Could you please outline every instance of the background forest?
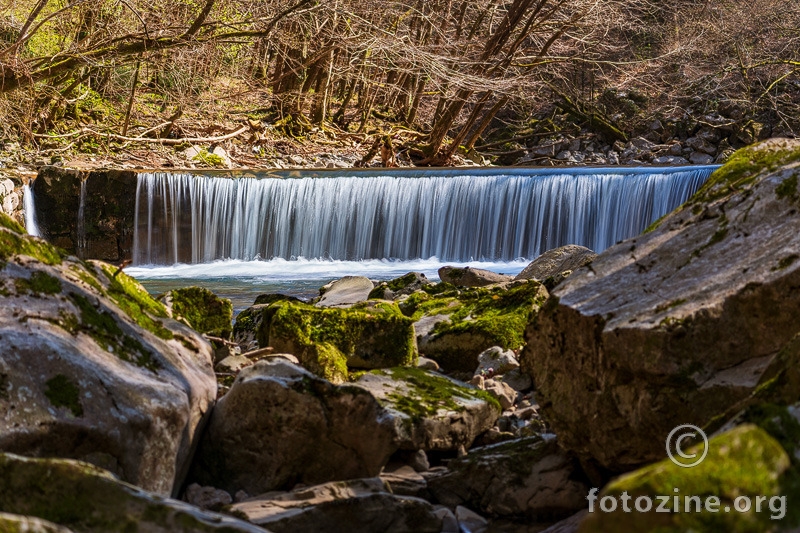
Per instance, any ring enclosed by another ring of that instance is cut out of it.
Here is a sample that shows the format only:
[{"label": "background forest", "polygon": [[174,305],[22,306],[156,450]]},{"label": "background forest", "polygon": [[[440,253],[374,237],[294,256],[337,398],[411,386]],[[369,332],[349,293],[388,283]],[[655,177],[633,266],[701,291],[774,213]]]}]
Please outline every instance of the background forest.
[{"label": "background forest", "polygon": [[[173,154],[194,142],[224,143],[231,158],[241,165],[268,166],[281,154],[339,151],[356,153],[366,163],[384,141],[391,142],[403,161],[426,165],[448,164],[463,155],[480,162],[514,163],[533,149],[561,139],[595,136],[607,146],[642,135],[655,143],[688,136],[704,123],[729,132],[732,146],[771,136],[796,136],[800,129],[800,4],[776,0],[666,1],[630,0],[417,0],[381,2],[369,0],[0,0],[0,130],[7,162],[56,163],[79,154],[111,158],[125,151],[133,163],[179,164]],[[217,163],[209,148],[207,164]]]}]

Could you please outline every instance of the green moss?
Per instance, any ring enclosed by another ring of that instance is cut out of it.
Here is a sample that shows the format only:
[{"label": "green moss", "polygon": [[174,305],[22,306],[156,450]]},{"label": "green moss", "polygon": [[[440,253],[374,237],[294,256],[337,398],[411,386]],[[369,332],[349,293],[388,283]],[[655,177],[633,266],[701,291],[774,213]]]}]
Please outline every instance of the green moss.
[{"label": "green moss", "polygon": [[203,149],[192,158],[192,160],[206,165],[210,167],[223,168],[225,167],[225,160],[220,156]]},{"label": "green moss", "polygon": [[5,261],[17,255],[24,255],[32,257],[48,265],[56,265],[61,264],[63,256],[61,251],[45,242],[35,238],[15,233],[4,227],[0,227],[0,261]]},{"label": "green moss", "polygon": [[800,149],[784,147],[765,148],[758,144],[750,147],[743,148],[734,153],[723,166],[716,170],[704,185],[690,200],[688,204],[706,204],[738,191],[751,184],[766,172],[774,171],[781,166],[800,161]]},{"label": "green moss", "polygon": [[80,265],[76,264],[72,264],[69,268],[83,282],[96,290],[101,294],[105,294],[105,290],[98,280],[86,268],[87,264]]},{"label": "green moss", "polygon": [[51,295],[61,292],[62,287],[59,279],[41,271],[34,271],[31,275],[29,279],[21,278],[15,278],[15,284],[17,293],[30,293],[36,295],[44,294]]},{"label": "green moss", "polygon": [[297,356],[308,369],[324,377],[331,375],[346,375],[342,359],[343,355],[349,368],[374,368],[415,364],[417,354],[414,339],[413,321],[402,314],[394,303],[372,301],[349,309],[335,309],[319,308],[299,302],[279,302],[261,311],[263,318],[257,336],[261,345],[261,332],[268,331],[267,343],[279,351],[287,351]]},{"label": "green moss", "polygon": [[85,333],[92,337],[99,346],[126,361],[147,369],[155,373],[160,366],[151,353],[136,339],[125,334],[112,316],[104,311],[100,311],[84,296],[70,292],[67,296],[80,311],[80,321],[75,327],[75,332],[80,331]]},{"label": "green moss", "polygon": [[779,270],[783,270],[789,267],[796,262],[799,257],[798,254],[791,254],[781,259],[780,259],[777,266],[770,269],[773,271]]},{"label": "green moss", "polygon": [[662,312],[679,306],[686,302],[686,299],[677,299],[667,303],[657,306],[655,310],[656,313],[660,313]]},{"label": "green moss", "polygon": [[166,308],[159,302],[153,299],[141,285],[135,280],[111,265],[102,264],[102,269],[109,281],[108,290],[108,296],[139,326],[161,338],[167,340],[174,338],[174,334],[164,326],[162,322],[152,317],[158,317],[167,318]]},{"label": "green moss", "polygon": [[790,177],[785,179],[776,189],[776,194],[779,199],[787,199],[793,200],[797,199],[797,194],[798,181],[797,174],[793,174]]},{"label": "green moss", "polygon": [[487,392],[458,385],[451,380],[442,376],[437,376],[418,368],[402,367],[372,372],[384,375],[388,373],[393,379],[403,381],[411,387],[407,394],[393,393],[386,395],[389,401],[387,405],[406,415],[415,423],[425,418],[433,416],[441,409],[458,412],[465,409],[453,399],[460,398],[467,400],[482,400],[495,407],[499,413],[501,409],[499,402]]},{"label": "green moss", "polygon": [[65,407],[69,409],[75,417],[80,417],[83,413],[83,409],[80,400],[80,389],[64,375],[59,374],[46,382],[46,389],[44,393],[53,406],[58,407]]},{"label": "green moss", "polygon": [[184,318],[192,328],[199,332],[226,339],[230,338],[232,329],[232,304],[230,300],[217,297],[210,290],[199,287],[190,287],[171,291],[173,318]]},{"label": "green moss", "polygon": [[2,212],[0,212],[0,226],[19,234],[25,234],[26,232],[25,228],[9,216]]},{"label": "green moss", "polygon": [[[620,505],[615,513],[592,513],[582,527],[585,532],[616,531],[654,532],[659,531],[751,532],[772,531],[776,523],[770,520],[770,511],[756,513],[754,504],[750,512],[733,512],[734,499],[740,496],[748,496],[753,502],[757,496],[770,496],[783,493],[786,481],[794,475],[790,468],[790,460],[786,452],[777,441],[761,429],[752,425],[744,425],[710,439],[706,459],[694,468],[681,468],[667,459],[621,477],[608,484],[600,496],[610,495],[619,499],[624,491],[635,500],[638,496],[649,496],[658,505],[657,495],[680,495],[679,502],[683,510],[685,496],[698,496],[703,502],[709,495],[720,498],[720,512],[676,512],[667,514],[655,513],[624,513]],[[674,500],[671,496],[666,502],[667,509],[674,509]],[[703,444],[690,450],[702,454]],[[724,512],[726,506],[732,512]]]}]

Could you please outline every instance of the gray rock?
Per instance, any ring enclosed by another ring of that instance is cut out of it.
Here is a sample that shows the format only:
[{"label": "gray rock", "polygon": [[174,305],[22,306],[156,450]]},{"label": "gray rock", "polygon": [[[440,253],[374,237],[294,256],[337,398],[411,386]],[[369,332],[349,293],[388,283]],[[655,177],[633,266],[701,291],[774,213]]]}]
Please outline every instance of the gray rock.
[{"label": "gray rock", "polygon": [[418,357],[417,363],[417,367],[424,370],[435,371],[439,371],[439,365],[433,360],[428,358],[422,357]]},{"label": "gray rock", "polygon": [[668,151],[669,155],[676,156],[681,156],[683,153],[683,147],[679,142],[675,142],[669,146]]},{"label": "gray rock", "polygon": [[571,151],[567,150],[563,150],[558,153],[555,158],[558,160],[563,161],[568,161],[571,157],[572,159],[572,155]]},{"label": "gray rock", "polygon": [[468,267],[464,268],[460,268],[445,266],[438,270],[439,277],[444,282],[450,283],[457,286],[468,287],[480,287],[511,281],[513,277],[485,270]]},{"label": "gray rock", "polygon": [[456,506],[455,515],[458,522],[460,531],[463,533],[484,533],[488,531],[488,527],[489,525],[487,520],[473,511],[463,506]]},{"label": "gray rock", "polygon": [[420,497],[427,500],[430,496],[427,490],[427,482],[425,478],[412,467],[408,465],[404,465],[399,467],[391,468],[388,464],[379,477],[394,495]]},{"label": "gray rock", "polygon": [[773,170],[754,165],[745,169],[725,167],[694,197],[662,221],[652,231],[609,248],[592,263],[592,270],[578,272],[552,293],[551,301],[527,327],[527,344],[520,359],[523,369],[533,376],[542,412],[565,448],[612,471],[620,471],[663,458],[665,438],[677,425],[691,423],[702,427],[725,410],[753,394],[774,358],[800,329],[794,317],[800,316],[800,301],[794,288],[800,285],[800,242],[797,179],[800,141],[774,139],[741,151],[739,157],[753,161],[770,160]]},{"label": "gray rock", "polygon": [[383,482],[378,477],[326,484],[298,489],[285,494],[266,494],[232,505],[233,511],[244,514],[249,521],[268,528],[275,533],[311,531],[322,533],[330,532],[367,533],[381,532],[402,533],[411,531],[437,533],[441,531],[442,519],[436,515],[432,505],[423,499],[391,494]]},{"label": "gray rock", "polygon": [[461,533],[459,526],[458,520],[453,512],[445,506],[436,506],[435,514],[442,519],[442,526],[441,533]]},{"label": "gray rock", "polygon": [[306,160],[302,157],[298,155],[290,155],[286,157],[286,160],[291,164],[299,167],[303,166],[307,164]]},{"label": "gray rock", "polygon": [[215,371],[225,373],[235,373],[253,364],[253,360],[244,355],[233,355],[225,358],[215,365]]},{"label": "gray rock", "polygon": [[395,449],[393,423],[375,399],[362,388],[354,386],[336,386],[285,360],[276,359],[269,361],[261,361],[241,371],[229,392],[218,401],[199,447],[191,476],[191,481],[220,488],[230,493],[244,490],[251,494],[288,488],[298,483],[315,483],[377,475]]},{"label": "gray rock", "polygon": [[2,388],[0,399],[0,451],[37,456],[74,458],[102,465],[126,481],[168,496],[183,479],[198,432],[215,399],[217,386],[213,372],[211,346],[198,333],[166,317],[166,310],[137,283],[115,267],[99,262],[80,262],[73,258],[62,259],[58,251],[43,241],[16,232],[5,215],[0,215],[0,241],[5,249],[0,271],[0,381]]},{"label": "gray rock", "polygon": [[[715,145],[720,142],[722,136],[718,130],[712,127],[708,126],[703,126],[695,135],[695,137],[712,145]],[[711,152],[707,152],[712,155]]]},{"label": "gray rock", "polygon": [[323,287],[324,291],[321,298],[314,304],[318,307],[348,307],[360,302],[366,301],[374,287],[372,281],[365,277],[359,276],[346,276]]},{"label": "gray rock", "polygon": [[717,150],[716,146],[705,140],[701,138],[697,137],[692,137],[687,139],[685,144],[696,152],[704,153],[712,156],[716,154]]},{"label": "gray rock", "polygon": [[530,376],[524,373],[520,368],[511,370],[500,377],[501,381],[520,393],[532,388],[533,384]]},{"label": "gray rock", "polygon": [[547,144],[533,147],[529,152],[531,154],[535,156],[544,157],[548,157],[553,158],[556,154],[557,144]]},{"label": "gray rock", "polygon": [[500,347],[496,346],[488,349],[479,354],[478,359],[479,365],[475,372],[476,375],[487,375],[491,369],[491,375],[496,376],[504,374],[510,370],[520,367],[513,350],[505,350]]},{"label": "gray rock", "polygon": [[653,159],[652,163],[659,165],[685,165],[690,162],[683,157],[670,155],[668,156],[661,156]]},{"label": "gray rock", "polygon": [[424,273],[416,272],[409,272],[403,276],[387,282],[382,282],[369,294],[369,298],[375,298],[389,300],[396,300],[403,296],[411,294],[433,283],[428,279]]},{"label": "gray rock", "polygon": [[401,450],[456,450],[460,447],[469,447],[478,435],[492,426],[500,413],[499,405],[486,393],[472,388],[465,384],[441,375],[414,368],[397,368],[370,372],[361,377],[354,385],[370,392],[387,410],[394,427],[394,441]]},{"label": "gray rock", "polygon": [[484,383],[484,389],[500,402],[501,407],[504,411],[510,409],[515,404],[517,396],[517,392],[506,383],[492,379],[487,379]]},{"label": "gray rock", "polygon": [[[178,531],[188,533],[224,532],[229,533],[267,533],[262,528],[231,517],[202,510],[183,502],[162,497],[120,481],[108,472],[87,463],[62,459],[34,459],[8,454],[0,454],[0,489],[3,511],[19,515],[34,515],[69,528],[78,533],[119,533],[137,531],[151,533],[172,533]],[[0,518],[0,531],[10,531],[3,528]]]},{"label": "gray rock", "polygon": [[211,487],[202,487],[195,483],[188,486],[184,494],[184,501],[196,507],[217,511],[221,510],[224,506],[231,504],[233,500],[230,494],[222,490]]},{"label": "gray rock", "polygon": [[612,150],[607,153],[607,156],[608,164],[613,165],[619,165],[620,163],[619,153],[613,150]]},{"label": "gray rock", "polygon": [[465,505],[488,515],[499,517],[514,517],[537,521],[554,520],[566,517],[585,507],[588,486],[579,480],[580,469],[576,460],[560,449],[553,435],[544,437],[532,436],[472,450],[466,457],[449,461],[447,471],[427,477],[429,490],[438,501],[447,506]]},{"label": "gray rock", "polygon": [[211,154],[218,156],[222,161],[222,165],[226,168],[233,168],[233,163],[227,151],[221,146],[215,146],[211,152]]},{"label": "gray rock", "polygon": [[701,165],[706,165],[714,163],[714,158],[706,153],[696,152],[692,152],[689,158],[690,162],[694,164]]},{"label": "gray rock", "polygon": [[577,245],[566,245],[546,252],[535,259],[521,272],[514,278],[515,280],[532,279],[545,280],[550,277],[555,276],[567,270],[573,271],[592,262],[597,257],[596,253],[585,247]]}]

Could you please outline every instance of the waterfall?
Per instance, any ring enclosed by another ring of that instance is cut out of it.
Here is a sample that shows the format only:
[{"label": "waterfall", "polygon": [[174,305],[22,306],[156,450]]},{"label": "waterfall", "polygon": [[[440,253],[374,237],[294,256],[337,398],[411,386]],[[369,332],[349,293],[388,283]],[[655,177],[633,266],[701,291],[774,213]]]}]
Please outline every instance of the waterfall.
[{"label": "waterfall", "polygon": [[678,167],[674,168],[556,169],[501,169],[371,172],[286,178],[221,178],[193,174],[141,173],[138,177],[133,258],[135,264],[203,263],[219,259],[327,258],[341,260],[438,258],[443,261],[510,260],[535,257],[545,251],[566,244],[580,244],[598,251],[641,232],[648,224],[682,204],[703,184],[715,167]]},{"label": "waterfall", "polygon": [[34,197],[30,183],[25,183],[23,189],[23,201],[24,207],[25,227],[29,235],[37,237],[41,237],[41,233],[38,227],[36,216]]},{"label": "waterfall", "polygon": [[87,243],[86,239],[85,222],[86,187],[86,181],[84,178],[80,183],[80,189],[79,206],[77,224],[77,249],[79,257],[84,257],[86,249]]}]

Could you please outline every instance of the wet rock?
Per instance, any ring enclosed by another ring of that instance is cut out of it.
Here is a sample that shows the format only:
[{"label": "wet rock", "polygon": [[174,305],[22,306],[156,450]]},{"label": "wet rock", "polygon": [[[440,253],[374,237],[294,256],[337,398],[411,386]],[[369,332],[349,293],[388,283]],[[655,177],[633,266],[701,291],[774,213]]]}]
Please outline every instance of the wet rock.
[{"label": "wet rock", "polygon": [[536,279],[543,280],[555,276],[567,270],[573,271],[592,262],[597,257],[596,253],[585,247],[577,245],[566,245],[546,252],[535,259],[513,279],[520,280]]},{"label": "wet rock", "polygon": [[477,435],[491,427],[501,412],[497,401],[484,391],[475,389],[453,379],[414,368],[396,368],[370,372],[359,378],[355,385],[369,391],[387,411],[394,428],[394,441],[399,448],[405,450],[456,450],[460,447],[469,447]]},{"label": "wet rock", "polygon": [[439,276],[442,281],[456,286],[465,287],[483,287],[489,285],[511,281],[513,277],[481,269],[477,269],[469,267],[461,268],[446,266],[440,268],[438,272]]},{"label": "wet rock", "polygon": [[62,257],[59,251],[41,240],[23,235],[24,229],[0,213],[0,413],[0,450],[34,456],[64,457],[84,460],[106,467],[124,480],[162,494],[170,494],[183,478],[199,430],[217,395],[210,345],[190,328],[168,318],[164,306],[152,299],[138,283],[113,266],[97,262],[85,263]]},{"label": "wet rock", "polygon": [[374,287],[373,283],[368,278],[360,276],[347,276],[338,280],[334,281],[323,287],[323,292],[321,297],[314,305],[318,307],[349,307],[357,303],[365,301],[369,298],[370,294]]},{"label": "wet rock", "polygon": [[458,506],[455,511],[455,515],[458,522],[460,531],[463,533],[485,533],[488,529],[489,524],[487,520],[473,511],[463,506]]},{"label": "wet rock", "polygon": [[298,483],[309,484],[377,475],[396,448],[392,421],[374,398],[362,388],[354,386],[336,386],[285,360],[277,359],[258,363],[241,371],[229,392],[218,401],[197,453],[191,478],[195,482],[220,488],[232,494],[240,490],[253,494],[289,488]]},{"label": "wet rock", "polygon": [[542,412],[567,450],[612,471],[625,470],[663,457],[663,440],[674,427],[690,422],[701,427],[748,396],[758,387],[775,357],[800,329],[793,317],[800,314],[800,301],[792,288],[800,285],[800,235],[797,231],[800,221],[797,163],[800,159],[800,141],[772,140],[736,153],[691,200],[653,227],[650,232],[610,248],[593,262],[591,271],[582,270],[557,289],[525,334],[528,342],[521,357],[522,369],[533,375]]},{"label": "wet rock", "polygon": [[86,463],[61,459],[34,459],[8,454],[0,454],[0,504],[5,512],[21,515],[33,515],[71,529],[77,533],[106,533],[138,531],[153,533],[171,533],[177,531],[189,533],[219,532],[264,533],[263,529],[238,519],[201,510],[186,503],[161,497],[119,481],[106,471]]},{"label": "wet rock", "polygon": [[246,353],[269,347],[268,342],[268,332],[261,329],[262,322],[266,312],[270,305],[277,302],[301,302],[296,298],[280,294],[264,294],[258,296],[255,301],[254,305],[244,310],[237,315],[233,328],[233,339],[240,348],[242,353]]},{"label": "wet rock", "polygon": [[446,472],[428,478],[428,490],[440,502],[447,506],[464,505],[490,516],[499,517],[513,517],[542,522],[566,517],[585,507],[588,485],[580,479],[580,469],[576,461],[560,449],[553,435],[544,438],[537,436],[528,437],[472,450],[466,457],[450,461]]},{"label": "wet rock", "polygon": [[433,506],[423,499],[393,495],[380,479],[372,478],[333,483],[298,489],[285,494],[267,494],[232,505],[233,511],[247,516],[248,520],[277,533],[292,533],[300,531],[370,533],[376,532],[403,533],[411,531],[437,533],[441,531],[442,519],[435,514]]}]

